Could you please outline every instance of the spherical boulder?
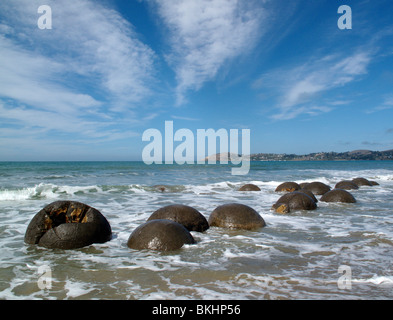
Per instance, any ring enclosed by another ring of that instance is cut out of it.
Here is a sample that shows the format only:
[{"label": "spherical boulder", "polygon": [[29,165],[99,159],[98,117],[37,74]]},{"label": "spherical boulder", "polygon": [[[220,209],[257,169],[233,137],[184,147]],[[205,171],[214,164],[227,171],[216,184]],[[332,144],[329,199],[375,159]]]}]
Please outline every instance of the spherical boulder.
[{"label": "spherical boulder", "polygon": [[373,184],[368,180],[364,178],[361,177],[357,178],[356,178],[351,181],[356,184],[358,187],[363,186],[372,186]]},{"label": "spherical boulder", "polygon": [[317,182],[312,182],[304,186],[303,189],[311,191],[314,195],[322,195],[331,190],[331,187],[321,182],[315,181]]},{"label": "spherical boulder", "polygon": [[194,231],[203,232],[209,228],[208,220],[197,210],[189,206],[176,204],[174,205],[169,205],[161,208],[155,211],[148,219],[148,221],[152,220],[161,219],[166,219],[174,221],[180,223],[190,231]]},{"label": "spherical boulder", "polygon": [[160,251],[172,251],[180,249],[185,244],[194,244],[195,241],[190,232],[181,224],[171,220],[163,219],[159,219],[155,220],[152,220],[145,223],[136,228],[131,234],[126,245],[131,249],[142,250],[146,249]]},{"label": "spherical boulder", "polygon": [[48,248],[73,249],[84,247],[96,243],[103,243],[108,241],[112,238],[112,233],[110,225],[106,218],[96,209],[80,202],[70,201],[56,201],[46,206],[35,215],[29,224],[26,231],[24,240],[28,244],[36,244]]},{"label": "spherical boulder", "polygon": [[243,186],[239,188],[239,191],[261,191],[261,189],[257,186],[253,184],[247,184],[243,185]]},{"label": "spherical boulder", "polygon": [[305,186],[309,184],[309,182],[302,182],[304,183],[299,183],[299,186],[302,188],[300,189],[304,189]]},{"label": "spherical boulder", "polygon": [[296,191],[300,189],[301,189],[300,185],[295,182],[285,182],[281,184],[275,189],[275,192],[291,192]]},{"label": "spherical boulder", "polygon": [[304,193],[313,199],[316,204],[318,202],[318,200],[312,192],[308,190],[302,189],[298,190],[298,192],[300,192]]},{"label": "spherical boulder", "polygon": [[351,190],[355,190],[359,189],[358,185],[357,185],[352,181],[346,180],[344,180],[339,182],[335,185],[335,189]]},{"label": "spherical boulder", "polygon": [[236,229],[253,230],[261,228],[265,226],[266,224],[264,220],[257,211],[250,207],[246,205],[234,203],[230,203],[219,206],[212,212],[209,218],[209,222],[210,226]]},{"label": "spherical boulder", "polygon": [[287,213],[298,210],[313,210],[317,209],[317,205],[315,201],[311,197],[305,193],[300,191],[296,191],[294,192],[288,193],[279,198],[278,201],[271,207],[278,213]]},{"label": "spherical boulder", "polygon": [[353,195],[349,192],[345,190],[341,189],[333,189],[322,196],[320,200],[324,202],[332,202],[351,203],[356,203],[356,200]]}]

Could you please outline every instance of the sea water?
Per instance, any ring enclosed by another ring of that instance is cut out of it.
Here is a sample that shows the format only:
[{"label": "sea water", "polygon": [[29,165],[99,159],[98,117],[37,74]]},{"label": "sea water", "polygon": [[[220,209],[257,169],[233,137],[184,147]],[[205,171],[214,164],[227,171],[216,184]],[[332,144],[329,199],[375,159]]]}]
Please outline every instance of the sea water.
[{"label": "sea water", "polygon": [[[245,176],[232,176],[229,165],[147,165],[140,162],[0,162],[0,299],[241,299],[393,299],[393,162],[387,161],[251,162],[251,172]],[[212,227],[203,233],[191,232],[197,242],[172,252],[139,251],[128,248],[126,243],[133,230],[146,221],[155,210],[170,204],[182,204],[194,207],[207,218],[217,206],[233,202],[245,204],[257,210],[266,222],[266,227],[256,231],[246,231]],[[48,204],[58,200],[70,200],[82,202],[98,209],[110,222],[113,233],[111,241],[74,250],[48,249],[24,243],[24,235],[28,224],[35,214]],[[275,192],[276,186],[285,181],[307,182],[320,181],[333,187],[338,181],[362,177],[376,181],[379,185],[350,191],[358,201],[354,204],[319,203],[316,211],[299,211],[284,215],[273,212],[271,207],[281,195]],[[262,190],[257,192],[238,192],[239,187],[247,183],[256,184]],[[46,286],[42,286],[43,270],[50,271]],[[157,185],[166,186],[163,191]]]}]

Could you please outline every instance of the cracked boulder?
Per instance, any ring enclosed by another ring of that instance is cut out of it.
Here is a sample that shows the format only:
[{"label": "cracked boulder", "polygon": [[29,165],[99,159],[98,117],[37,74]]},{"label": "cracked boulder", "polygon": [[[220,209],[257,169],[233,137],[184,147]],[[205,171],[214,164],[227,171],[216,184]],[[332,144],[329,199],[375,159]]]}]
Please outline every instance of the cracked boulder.
[{"label": "cracked boulder", "polygon": [[129,248],[137,250],[144,250],[142,249],[161,251],[172,251],[180,249],[185,244],[194,244],[195,241],[190,232],[181,224],[171,220],[163,219],[159,219],[155,220],[151,220],[137,227],[131,234],[128,240],[127,245]]},{"label": "cracked boulder", "polygon": [[43,247],[49,248],[74,249],[84,247],[96,243],[103,243],[109,241],[112,236],[111,226],[105,217],[96,209],[80,202],[70,201],[56,201],[46,206],[36,214],[30,222],[27,228],[24,239],[27,244],[36,244]]},{"label": "cracked boulder", "polygon": [[279,198],[277,202],[272,206],[272,209],[279,213],[283,214],[298,210],[313,210],[317,209],[317,205],[313,198],[303,192],[299,191],[288,193]]}]

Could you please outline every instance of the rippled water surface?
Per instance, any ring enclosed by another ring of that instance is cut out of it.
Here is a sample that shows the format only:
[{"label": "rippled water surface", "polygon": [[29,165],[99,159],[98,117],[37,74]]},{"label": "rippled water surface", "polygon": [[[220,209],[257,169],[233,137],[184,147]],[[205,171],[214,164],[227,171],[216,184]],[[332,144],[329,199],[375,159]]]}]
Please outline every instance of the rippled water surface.
[{"label": "rippled water surface", "polygon": [[[229,166],[196,165],[192,166],[148,166],[138,162],[98,162],[0,163],[0,298],[7,299],[296,299],[393,299],[393,162],[377,161],[353,162],[253,162],[248,176],[232,176]],[[257,231],[245,231],[211,228],[204,233],[191,232],[198,244],[185,246],[177,251],[167,253],[131,250],[126,245],[129,235],[157,209],[163,206],[176,203],[188,205],[197,209],[207,218],[217,206],[232,202],[244,203],[256,209],[267,223],[266,227]],[[27,225],[35,214],[46,205],[57,200],[73,200],[83,202],[98,209],[110,222],[113,233],[112,241],[75,250],[52,250],[25,244],[23,240]],[[333,187],[338,181],[362,176],[378,182],[380,186],[364,187],[351,192],[358,201],[354,204],[338,204],[318,202],[318,210],[310,212],[301,211],[281,216],[271,211],[271,206],[281,196],[273,191],[283,181],[307,182],[320,181]],[[254,183],[261,188],[261,192],[239,192],[238,188],[246,183]],[[50,269],[51,287],[41,287],[43,277]],[[164,193],[157,185],[166,185]]]}]

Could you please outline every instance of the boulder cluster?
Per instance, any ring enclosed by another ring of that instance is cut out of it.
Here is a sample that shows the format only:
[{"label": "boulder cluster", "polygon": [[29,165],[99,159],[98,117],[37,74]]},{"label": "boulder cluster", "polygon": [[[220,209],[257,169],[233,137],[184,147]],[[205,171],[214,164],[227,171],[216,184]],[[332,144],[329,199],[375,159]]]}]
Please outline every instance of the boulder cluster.
[{"label": "boulder cluster", "polygon": [[[265,221],[256,210],[246,205],[237,203],[229,203],[216,207],[211,213],[208,220],[195,208],[179,204],[175,204],[162,207],[151,214],[147,221],[135,229],[129,237],[127,244],[129,248],[137,250],[146,250],[171,251],[180,249],[183,245],[197,243],[190,232],[204,232],[211,227],[216,227],[247,230],[257,230],[266,226]],[[76,249],[96,243],[103,243],[111,240],[112,236],[111,226],[107,220],[97,209],[76,201],[56,201],[46,206],[35,215],[28,226],[25,235],[25,243],[30,244],[36,244],[43,247],[55,249]],[[285,214],[298,210],[317,210],[317,200],[316,195],[321,196],[319,200],[325,202],[355,203],[356,199],[348,190],[355,190],[363,186],[372,186],[378,183],[363,178],[357,178],[338,182],[333,189],[324,183],[316,181],[309,183],[284,182],[277,187],[274,192],[284,193],[271,207],[276,213]],[[251,184],[245,184],[238,191],[262,191],[258,186]],[[159,191],[164,192],[165,188],[161,186],[156,186]]]},{"label": "boulder cluster", "polygon": [[285,194],[279,198],[275,204],[273,204],[272,208],[275,212],[283,214],[298,210],[313,210],[317,209],[317,205],[318,199],[314,196],[321,196],[319,200],[323,202],[350,203],[356,203],[356,198],[347,190],[356,190],[363,186],[374,186],[379,184],[374,181],[371,181],[364,178],[356,178],[351,180],[344,180],[337,183],[333,189],[330,186],[318,181],[307,183],[285,182],[280,184],[275,190],[275,192],[284,192]]},{"label": "boulder cluster", "polygon": [[[178,204],[170,205],[161,208],[152,213],[145,223],[136,228],[131,234],[127,242],[127,246],[132,249],[145,250],[171,251],[180,249],[184,244],[195,244],[195,240],[189,231],[204,232],[211,226],[234,229],[255,230],[265,226],[265,220],[252,208],[243,204],[230,203],[217,207],[211,214],[208,221],[199,211],[192,207]],[[36,244],[45,248],[72,249],[80,248],[95,243],[103,243],[110,240],[112,236],[112,231],[109,223],[106,219],[98,210],[79,202],[69,201],[58,201],[48,205],[36,214],[28,225],[25,235],[25,243],[30,244]]]}]

